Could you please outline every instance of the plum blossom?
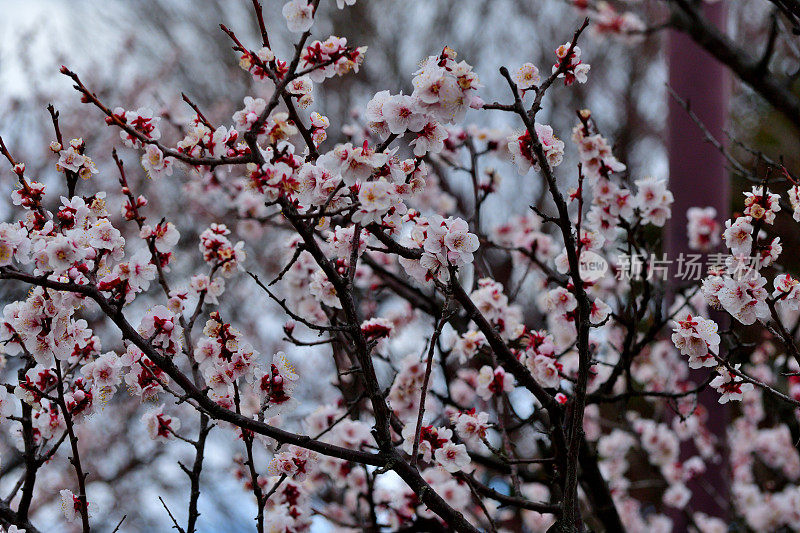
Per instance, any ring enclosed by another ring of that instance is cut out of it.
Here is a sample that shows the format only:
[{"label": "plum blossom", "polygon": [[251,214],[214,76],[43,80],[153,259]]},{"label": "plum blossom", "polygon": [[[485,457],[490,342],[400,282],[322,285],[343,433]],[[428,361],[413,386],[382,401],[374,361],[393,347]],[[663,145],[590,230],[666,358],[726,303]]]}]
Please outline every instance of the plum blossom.
[{"label": "plum blossom", "polygon": [[211,224],[210,227],[201,233],[200,238],[199,248],[203,255],[203,260],[210,264],[219,265],[222,276],[229,277],[241,267],[247,256],[244,247],[244,243],[240,241],[233,245],[227,237],[231,233],[225,224]]},{"label": "plum blossom", "polygon": [[271,461],[268,468],[273,475],[280,475],[289,477],[299,482],[306,480],[309,474],[312,473],[314,465],[318,462],[318,456],[315,452],[296,446],[290,446],[288,450],[277,454]]},{"label": "plum blossom", "polygon": [[[721,395],[718,401],[721,405],[731,401],[741,401],[744,395],[754,389],[754,385],[750,382],[746,382],[729,369],[721,367],[718,370],[720,374],[710,382],[710,386],[716,389]],[[733,368],[738,371],[741,365],[737,363]]]},{"label": "plum blossom", "polygon": [[177,319],[164,305],[158,305],[147,312],[141,322],[138,331],[145,339],[149,339],[153,345],[160,348],[166,353],[173,354],[177,352],[182,341],[181,337],[182,333],[181,327],[178,323]]},{"label": "plum blossom", "polygon": [[718,354],[720,339],[717,325],[713,320],[687,314],[682,318],[675,319],[674,332],[671,337],[674,344],[683,355],[689,355],[689,368],[698,368],[706,366],[715,366],[716,362],[714,355]]},{"label": "plum blossom", "polygon": [[[127,111],[120,107],[116,107],[113,112],[113,118],[135,130],[138,134],[147,139],[155,141],[161,139],[161,133],[158,127],[161,118],[154,116],[152,110],[145,108],[140,108],[135,111]],[[136,136],[123,129],[120,132],[120,136],[126,146],[138,149],[142,147],[142,141]],[[112,119],[108,117],[107,122]]]},{"label": "plum blossom", "polygon": [[754,230],[751,217],[738,217],[734,222],[726,221],[726,228],[723,235],[726,245],[734,255],[749,255],[751,250],[753,239],[752,234]]},{"label": "plum blossom", "polygon": [[330,125],[330,120],[325,116],[317,112],[312,112],[310,116],[311,130],[311,136],[316,146],[318,146],[324,142],[327,138],[326,130]]},{"label": "plum blossom", "polygon": [[687,210],[687,216],[688,220],[687,231],[689,239],[689,247],[694,250],[708,251],[717,246],[720,242],[720,225],[715,219],[717,213],[715,208],[711,207],[700,208],[698,207],[692,207]]},{"label": "plum blossom", "polygon": [[141,226],[139,236],[143,239],[153,239],[154,246],[158,252],[167,253],[171,251],[178,243],[180,235],[175,225],[170,221],[165,223],[159,223],[154,229],[148,225]]},{"label": "plum blossom", "polygon": [[[332,254],[343,262],[342,264],[349,266],[349,262],[352,255],[353,242],[354,240],[355,226],[342,227],[338,226],[332,231],[327,240]],[[357,245],[356,257],[360,257],[366,249],[367,245],[366,234],[365,230],[361,230]]]},{"label": "plum blossom", "polygon": [[564,147],[564,142],[555,136],[552,127],[548,125],[539,124],[535,124],[535,128],[539,141],[542,145],[548,164],[552,167],[560,165],[563,159]]},{"label": "plum blossom", "polygon": [[359,210],[353,215],[353,221],[365,225],[372,223],[379,223],[382,218],[393,206],[404,214],[406,210],[397,193],[397,186],[382,177],[380,179],[363,183],[359,189],[358,197],[360,204]]},{"label": "plum blossom", "polygon": [[361,332],[367,340],[374,340],[389,337],[393,331],[394,327],[390,321],[384,318],[376,317],[362,322],[360,328]]},{"label": "plum blossom", "polygon": [[[589,128],[590,111],[586,109],[580,112],[581,122],[572,129],[572,140],[577,146],[585,178],[587,184],[594,186],[600,178],[606,177],[612,173],[617,173],[626,170],[626,166],[615,157],[606,139],[598,133],[592,133]],[[610,182],[607,182],[605,186],[616,186]],[[596,188],[595,195],[598,192]]]},{"label": "plum blossom", "polygon": [[263,112],[266,107],[266,101],[262,98],[254,98],[250,96],[244,96],[244,108],[235,112],[232,117],[236,128],[243,133],[250,130],[251,126],[256,123],[259,117]]},{"label": "plum blossom", "polygon": [[[414,354],[409,354],[400,361],[398,372],[389,391],[388,400],[392,410],[400,416],[405,415],[411,416],[417,413],[419,408],[420,396],[419,391],[422,386],[424,379],[426,360],[420,361],[420,358]],[[408,430],[413,432],[413,428]],[[425,401],[429,401],[428,397]]]},{"label": "plum blossom", "polygon": [[287,92],[296,98],[300,107],[305,108],[313,103],[313,81],[307,76],[302,76],[292,80],[287,86]]},{"label": "plum blossom", "polygon": [[794,185],[789,189],[788,194],[790,202],[793,212],[793,219],[796,221],[800,221],[800,186]]},{"label": "plum blossom", "polygon": [[671,215],[671,205],[674,200],[672,193],[667,189],[666,180],[653,177],[649,177],[635,181],[637,186],[636,205],[640,211],[643,222],[655,225],[661,227]]},{"label": "plum blossom", "polygon": [[388,89],[375,94],[367,104],[364,116],[368,123],[369,128],[376,134],[383,139],[387,138],[390,134],[389,128],[383,114],[383,105],[392,97]]},{"label": "plum blossom", "polygon": [[58,163],[58,167],[77,173],[85,161],[85,156],[79,153],[71,146],[63,151],[60,156]]},{"label": "plum blossom", "polygon": [[459,356],[459,362],[464,363],[469,359],[474,356],[481,347],[487,343],[484,335],[482,332],[474,330],[469,330],[456,339],[455,340],[452,348],[453,354]]},{"label": "plum blossom", "polygon": [[412,82],[414,89],[412,95],[419,104],[421,111],[435,120],[444,123],[452,123],[461,122],[468,108],[482,104],[476,92],[480,85],[477,75],[472,71],[472,67],[463,61],[456,62],[456,52],[449,47],[445,47],[439,56],[430,56],[422,62],[421,68],[415,72]]},{"label": "plum blossom", "polygon": [[529,354],[525,361],[528,368],[531,372],[535,380],[541,385],[546,388],[558,388],[561,381],[561,377],[559,373],[559,365],[554,358],[546,355],[538,354]]},{"label": "plum blossom", "polygon": [[225,279],[218,277],[211,279],[207,275],[199,274],[192,276],[189,287],[194,292],[198,294],[205,294],[205,302],[215,305],[219,303],[218,298],[224,293],[225,287]]},{"label": "plum blossom", "polygon": [[604,1],[596,3],[596,11],[593,11],[593,18],[592,31],[598,36],[606,36],[610,35],[622,40],[624,42],[632,44],[641,40],[646,26],[639,16],[630,11],[619,12],[613,5]]},{"label": "plum blossom", "polygon": [[455,413],[451,418],[458,436],[470,443],[477,444],[486,438],[486,434],[490,426],[489,421],[489,414],[485,412],[476,412],[472,409],[471,411]]},{"label": "plum blossom", "polygon": [[60,274],[70,268],[76,263],[84,259],[88,251],[72,238],[62,235],[56,235],[46,246],[44,250],[48,261],[49,266],[56,274]]},{"label": "plum blossom", "polygon": [[748,325],[752,324],[758,319],[768,319],[770,313],[766,300],[769,295],[765,288],[766,280],[763,276],[756,274],[756,276],[746,276],[741,279],[730,277],[725,277],[723,286],[716,295],[722,307],[742,324]]},{"label": "plum blossom", "polygon": [[98,220],[96,224],[89,230],[89,244],[94,248],[112,251],[116,250],[121,252],[126,240],[121,235],[120,231],[114,227],[108,219],[104,218]]},{"label": "plum blossom", "polygon": [[763,187],[753,186],[751,192],[744,192],[745,198],[744,204],[745,206],[744,215],[749,217],[753,220],[763,220],[767,224],[772,224],[775,218],[775,214],[781,209],[780,202],[780,196],[767,190]]},{"label": "plum blossom", "polygon": [[26,236],[24,231],[12,224],[6,223],[0,223],[0,267],[10,265],[15,257],[19,263],[28,263],[28,253],[30,250],[30,241]]},{"label": "plum blossom", "polygon": [[[254,55],[249,51],[243,51],[239,63],[240,68],[251,73],[256,80],[263,82],[269,79],[269,75],[265,67],[276,58],[272,50],[265,46],[257,50]],[[276,67],[281,71],[281,63],[276,61]]]},{"label": "plum blossom", "polygon": [[322,304],[334,308],[341,308],[341,303],[337,295],[337,292],[333,284],[329,280],[327,276],[323,270],[319,269],[313,275],[309,287],[310,293]]},{"label": "plum blossom", "polygon": [[316,40],[306,47],[301,60],[302,68],[310,71],[308,76],[315,83],[322,83],[325,79],[346,74],[351,71],[358,72],[360,65],[363,61],[368,47],[351,47],[347,45],[347,39],[331,35],[323,42]]},{"label": "plum blossom", "polygon": [[374,171],[387,163],[389,158],[389,154],[377,152],[368,146],[365,140],[364,146],[355,148],[349,143],[338,145],[331,151],[321,155],[317,161],[318,165],[335,174],[341,175],[345,184],[351,186],[359,182],[367,181]]},{"label": "plum blossom", "polygon": [[476,393],[485,400],[491,399],[494,395],[498,395],[509,392],[514,389],[515,381],[513,376],[505,372],[503,368],[499,366],[493,369],[489,366],[484,366],[479,370]]},{"label": "plum blossom", "polygon": [[274,416],[292,409],[297,402],[292,395],[299,377],[294,367],[283,352],[278,352],[272,356],[272,362],[266,370],[257,370],[254,382],[257,392],[261,400],[261,408],[266,416]]},{"label": "plum blossom", "polygon": [[420,130],[415,139],[408,143],[414,147],[414,155],[418,157],[422,157],[429,153],[437,154],[444,149],[444,142],[448,137],[446,129],[439,123],[435,121],[427,121]]},{"label": "plum blossom", "polygon": [[774,289],[772,296],[780,305],[789,309],[796,310],[800,309],[800,281],[789,274],[778,274],[773,281]]},{"label": "plum blossom", "polygon": [[[83,139],[79,138],[71,140],[68,147],[62,150],[61,144],[55,143],[59,146],[57,151],[60,155],[56,168],[59,171],[70,171],[76,174],[83,179],[88,179],[94,174],[98,173],[96,166],[91,158],[84,154],[85,146]],[[24,171],[24,164],[18,164],[15,168],[15,172],[21,175]]]},{"label": "plum blossom", "polygon": [[147,290],[150,281],[154,279],[157,273],[157,267],[151,261],[151,257],[149,251],[145,249],[141,249],[131,256],[128,262],[119,264],[115,270],[116,275],[122,280],[127,282],[131,289],[135,291],[140,291]]},{"label": "plum blossom", "polygon": [[[264,124],[262,132],[259,132],[259,139],[267,142],[270,144],[276,144],[281,141],[285,141],[298,133],[297,127],[286,112],[279,111],[271,114]],[[215,145],[223,147],[224,140],[222,139]]]},{"label": "plum blossom", "polygon": [[574,311],[577,307],[577,300],[573,294],[565,288],[559,287],[548,292],[546,298],[546,306],[548,310],[555,313],[564,314]]},{"label": "plum blossom", "polygon": [[5,388],[0,388],[0,418],[5,418],[10,416],[14,414],[15,410],[15,403],[13,398]]},{"label": "plum blossom", "polygon": [[[538,171],[540,166],[536,156],[533,152],[534,144],[530,133],[527,129],[522,134],[509,136],[507,146],[520,175],[525,175],[532,168]],[[549,166],[554,167],[559,165],[563,161],[564,142],[554,136],[553,128],[548,125],[536,123],[534,127],[538,141],[541,145]]]},{"label": "plum blossom", "polygon": [[[69,416],[82,443],[95,427],[83,425],[124,383],[136,403],[170,391],[187,392],[180,409],[211,401],[215,427],[243,440],[249,456],[231,457],[229,468],[245,489],[261,491],[265,530],[307,531],[322,517],[346,529],[377,516],[382,529],[442,526],[421,491],[378,474],[387,446],[399,445],[409,456],[419,444],[413,467],[434,492],[471,523],[537,531],[551,527],[556,515],[480,504],[459,472],[477,471],[476,480],[506,482],[489,461],[470,462],[509,438],[520,441],[519,458],[548,454],[527,433],[553,430],[544,411],[572,413],[582,392],[574,385],[588,377],[584,435],[600,456],[599,467],[625,530],[667,532],[674,526],[662,507],[685,508],[693,495],[686,485],[729,452],[733,501],[743,527],[758,531],[791,529],[798,524],[800,458],[783,417],[754,385],[762,383],[800,401],[799,368],[776,335],[752,336],[758,343],[736,354],[743,366],[716,368],[720,375],[710,382],[723,403],[741,400],[723,441],[710,430],[716,412],[697,402],[698,382],[688,369],[728,364],[719,356],[722,332],[706,315],[706,304],[773,333],[800,309],[800,285],[789,265],[777,265],[787,241],[781,225],[770,228],[781,208],[779,195],[758,185],[744,195],[743,215],[721,227],[713,207],[687,210],[689,247],[708,253],[723,240],[732,255],[718,258],[702,284],[668,299],[660,281],[634,282],[608,275],[574,288],[560,230],[534,214],[488,213],[504,173],[491,165],[512,161],[520,174],[551,169],[563,163],[565,144],[548,124],[526,122],[527,130],[461,124],[468,110],[485,108],[475,70],[448,47],[422,61],[411,77],[412,94],[380,91],[336,129],[322,111],[306,110],[327,79],[359,69],[367,51],[336,35],[309,41],[318,1],[284,0],[283,15],[291,32],[304,34],[294,56],[278,57],[287,47],[275,42],[250,50],[231,33],[243,76],[268,83],[246,98],[227,124],[213,125],[197,111],[190,116],[174,149],[161,145],[160,118],[148,109],[114,109],[107,120],[127,146],[140,150],[141,164],[150,177],[171,176],[176,159],[200,158],[180,194],[185,206],[203,206],[198,217],[221,217],[227,222],[180,230],[150,206],[123,183],[121,219],[132,222],[127,240],[106,209],[121,196],[45,197],[45,186],[25,177],[25,165],[6,154],[19,185],[10,197],[19,210],[0,225],[0,266],[4,280],[34,280],[30,293],[4,305],[0,328],[0,366],[18,377],[0,390],[0,412],[12,444],[45,452],[66,435]],[[564,232],[574,231],[580,262],[596,254],[610,260],[619,252],[659,253],[660,230],[672,215],[674,199],[665,179],[631,177],[584,108],[571,131],[579,164],[578,187],[562,194],[570,219],[558,221]],[[231,303],[251,312],[245,289],[229,279],[247,260],[244,244],[231,235],[253,240],[256,263],[276,272],[290,320],[279,319],[259,343],[293,343],[304,365],[319,371],[319,357],[334,355],[334,381],[317,376],[299,392],[299,374],[282,351],[264,359],[246,339],[259,313],[236,312],[242,331],[222,319],[219,300],[228,286]],[[645,27],[637,17],[601,0],[574,0],[570,3],[593,15],[596,33],[632,38]],[[49,147],[68,184],[98,172],[81,138]],[[160,442],[176,437],[182,421],[158,402],[140,418],[150,438]],[[589,67],[569,42],[557,48],[554,70],[568,85],[587,82]],[[644,460],[665,484],[643,502],[634,491]],[[519,91],[544,91],[540,69],[526,62],[513,75]],[[565,495],[523,479],[514,495],[551,504]],[[107,351],[100,341],[117,330],[95,325],[100,312],[123,332],[124,352]],[[514,381],[516,375],[547,390],[556,402],[545,409]],[[67,489],[60,492],[67,520],[80,518],[81,500]],[[800,221],[800,188],[786,170],[788,197],[796,221]],[[694,527],[705,532],[725,530],[721,521],[694,512]],[[430,352],[426,350],[431,319],[448,318]],[[613,400],[633,386],[640,396],[635,410]],[[591,364],[585,377],[583,345],[574,340],[587,331]],[[379,379],[379,397],[363,391],[364,377]],[[289,413],[309,393],[321,406]],[[201,335],[181,329],[207,316]],[[343,458],[371,454],[375,468]],[[368,353],[346,342],[354,336],[366,341]],[[319,151],[329,133],[344,140]],[[552,465],[519,467],[549,475]],[[698,455],[685,461],[680,452],[690,444]],[[667,403],[679,414],[660,422]],[[396,456],[384,468],[405,467]],[[425,399],[419,394],[434,368]],[[577,311],[588,306],[589,324]],[[339,10],[356,0],[336,0]],[[221,156],[238,161],[220,166]],[[772,483],[779,474],[791,483]],[[318,339],[306,335],[318,325]]]},{"label": "plum blossom", "polygon": [[465,445],[461,444],[455,444],[452,442],[447,442],[442,447],[435,450],[434,455],[436,462],[446,470],[451,473],[462,471],[470,471],[469,467],[471,460]]},{"label": "plum blossom", "polygon": [[607,304],[601,300],[596,299],[591,302],[590,315],[590,319],[593,324],[601,324],[607,319],[611,312],[611,307]]},{"label": "plum blossom", "polygon": [[526,90],[539,84],[541,80],[538,68],[531,63],[524,63],[519,69],[513,78],[519,89]]},{"label": "plum blossom", "polygon": [[147,412],[142,416],[142,420],[145,424],[147,432],[151,439],[163,442],[171,439],[180,428],[180,419],[164,414],[164,403],[159,406]]},{"label": "plum blossom", "polygon": [[408,274],[421,282],[426,282],[434,277],[445,284],[450,279],[449,266],[458,267],[473,261],[473,254],[478,248],[478,240],[476,236],[468,232],[468,224],[462,219],[450,217],[445,219],[438,215],[434,215],[429,218],[417,217],[407,245],[423,251],[422,256],[419,260],[401,257],[400,262]]},{"label": "plum blossom", "polygon": [[314,21],[313,19],[314,13],[313,4],[307,0],[291,0],[283,5],[282,13],[287,22],[288,27],[291,32],[300,33],[307,31],[312,27]]},{"label": "plum blossom", "polygon": [[677,434],[664,424],[660,424],[648,419],[638,419],[633,422],[633,426],[635,430],[639,435],[642,446],[647,453],[650,463],[662,467],[673,464],[677,461],[680,449],[680,441]]},{"label": "plum blossom", "polygon": [[[59,491],[62,511],[67,522],[71,522],[80,521],[84,505],[78,495],[68,489],[63,489]],[[91,518],[97,511],[97,504],[88,500],[86,503],[86,511]]]},{"label": "plum blossom", "polygon": [[141,158],[141,162],[142,166],[150,178],[156,179],[165,176],[171,176],[173,171],[172,167],[173,158],[164,156],[163,152],[156,146],[152,144],[148,144]]},{"label": "plum blossom", "polygon": [[477,236],[469,232],[468,224],[463,219],[456,219],[449,225],[447,234],[444,237],[444,243],[448,260],[453,264],[468,263],[472,262],[473,258],[473,253],[479,248],[479,242]]},{"label": "plum blossom", "polygon": [[424,114],[418,111],[418,104],[414,97],[401,94],[388,97],[383,103],[381,113],[389,131],[393,134],[401,134],[407,131],[416,132],[420,132],[427,122]]},{"label": "plum blossom", "polygon": [[580,83],[586,83],[588,80],[588,73],[590,69],[590,65],[581,61],[581,50],[579,46],[573,46],[569,42],[558,47],[555,51],[558,61],[552,66],[552,72],[554,73],[564,66],[564,70],[557,76],[564,79],[564,84],[570,87],[576,80]]},{"label": "plum blossom", "polygon": [[341,182],[341,178],[318,166],[306,163],[297,171],[296,178],[297,185],[296,186],[295,196],[301,205],[309,207],[315,205],[323,205],[331,196],[331,204],[336,205],[332,196],[335,192],[337,187]]},{"label": "plum blossom", "polygon": [[[432,460],[434,452],[448,443],[452,443],[452,430],[442,427],[422,426],[419,436],[418,454],[421,454],[423,461],[428,462]],[[405,425],[402,432],[403,442],[402,447],[404,452],[410,455],[413,451],[415,438],[416,425],[412,423]]]},{"label": "plum blossom", "polygon": [[90,363],[86,364],[81,370],[83,374],[94,386],[97,390],[106,389],[115,389],[120,383],[122,379],[121,373],[122,367],[120,359],[115,352],[109,352],[99,357]]},{"label": "plum blossom", "polygon": [[167,382],[167,378],[163,371],[145,356],[142,353],[138,348],[131,344],[127,348],[126,352],[122,357],[125,366],[129,366],[130,370],[125,376],[125,382],[130,393],[135,396],[140,396],[145,400],[152,398],[163,390],[161,383]]},{"label": "plum blossom", "polygon": [[671,507],[679,509],[683,509],[690,500],[692,495],[691,490],[682,483],[677,483],[671,485],[665,492],[663,496],[663,502]]}]

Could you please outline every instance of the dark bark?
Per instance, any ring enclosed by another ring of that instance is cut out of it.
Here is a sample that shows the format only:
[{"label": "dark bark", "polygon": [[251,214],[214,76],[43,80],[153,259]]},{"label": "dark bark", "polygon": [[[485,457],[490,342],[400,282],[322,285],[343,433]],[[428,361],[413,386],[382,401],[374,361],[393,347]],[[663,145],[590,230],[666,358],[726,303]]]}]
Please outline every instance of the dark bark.
[{"label": "dark bark", "polygon": [[[704,16],[688,0],[672,0],[672,26],[687,35],[718,62],[727,67],[742,81],[751,87],[769,103],[789,120],[796,128],[800,128],[800,99],[790,89],[787,82],[769,71],[768,66],[768,59],[754,57],[746,50],[735,43],[716,25],[715,21],[721,22],[720,13],[724,12],[724,4],[707,7],[708,16]],[[685,71],[685,75],[691,76],[694,83],[699,84],[720,82],[721,70],[713,61],[703,60],[701,64],[695,64],[693,69]],[[689,59],[699,59],[696,49],[692,51],[685,49]],[[675,55],[670,54],[671,61],[678,59]],[[674,35],[670,41],[677,43]]]}]

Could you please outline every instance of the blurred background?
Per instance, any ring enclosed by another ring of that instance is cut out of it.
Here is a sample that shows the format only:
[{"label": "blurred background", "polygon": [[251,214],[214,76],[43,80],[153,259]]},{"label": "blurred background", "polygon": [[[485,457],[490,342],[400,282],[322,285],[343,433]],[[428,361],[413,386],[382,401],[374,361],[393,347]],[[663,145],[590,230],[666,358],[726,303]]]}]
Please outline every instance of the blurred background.
[{"label": "blurred background", "polygon": [[[26,162],[28,175],[56,187],[55,159],[47,147],[54,135],[46,105],[52,101],[61,114],[61,129],[66,139],[82,136],[100,171],[90,186],[100,189],[117,189],[117,176],[110,149],[120,144],[117,131],[105,126],[99,110],[81,103],[68,78],[58,73],[60,65],[67,65],[108,105],[134,109],[144,105],[162,114],[163,137],[171,144],[182,137],[179,127],[192,113],[181,100],[182,91],[198,104],[212,123],[229,125],[244,96],[268,96],[269,87],[256,83],[240,69],[229,39],[218,27],[221,22],[233,30],[243,42],[257,48],[260,40],[250,1],[134,0],[0,0],[0,133],[16,158]],[[340,12],[333,2],[322,2],[313,37],[323,39],[331,34],[346,37],[350,44],[370,46],[361,72],[332,79],[316,90],[314,108],[331,118],[327,148],[343,138],[339,130],[379,90],[411,92],[411,75],[422,59],[448,45],[476,69],[484,86],[481,95],[486,102],[510,100],[497,67],[533,62],[546,74],[554,60],[553,49],[568,40],[584,16],[565,0],[462,0],[455,2],[423,0],[362,0]],[[616,157],[627,164],[630,179],[669,175],[666,35],[658,31],[636,40],[604,37],[591,32],[581,45],[584,60],[592,65],[590,83],[550,95],[537,120],[551,124],[559,137],[568,142],[578,109],[590,108],[602,134],[613,144]],[[168,452],[148,440],[134,412],[141,407],[123,401],[97,416],[89,447],[105,453],[86,456],[91,474],[88,490],[98,504],[97,531],[110,531],[121,517],[114,502],[125,501],[126,531],[166,531],[171,523],[158,501],[159,495],[183,522],[186,482],[175,461],[191,459],[190,448]],[[194,271],[201,260],[196,251],[197,233],[213,222],[225,219],[225,210],[186,194],[191,178],[178,169],[172,179],[146,180],[133,150],[120,151],[139,193],[149,196],[151,213],[164,213],[164,206],[183,205],[182,211],[168,213],[181,231],[182,245],[191,250],[172,271]],[[241,448],[229,439],[211,438],[201,503],[203,531],[251,531],[255,505],[232,475],[231,455]],[[739,83],[730,82],[726,132],[747,145],[775,157],[785,155],[787,166],[797,170],[798,140],[784,120]],[[271,317],[272,308],[246,279],[232,278],[222,306],[223,316],[241,328],[263,355],[283,348],[279,321]],[[521,183],[512,168],[500,167],[505,183],[484,208],[488,226],[525,212],[540,186],[532,177]],[[763,0],[730,1],[725,23],[732,38],[760,50],[766,39],[768,10]],[[62,529],[57,491],[71,481],[71,472],[45,468],[33,521],[45,531]],[[289,55],[292,41],[280,12],[283,1],[265,0],[265,18],[274,50],[279,57]],[[249,262],[267,273],[279,270],[284,258],[275,252],[276,241],[268,233],[248,245]],[[16,452],[3,431],[0,437],[0,496],[13,485]],[[661,1],[621,2],[634,8],[648,26],[658,26],[666,17]],[[513,127],[505,113],[469,113],[466,121],[500,129]],[[327,358],[307,352],[298,364],[301,377],[331,366]],[[779,50],[775,60],[777,68],[787,73],[799,70],[795,50]],[[16,180],[3,161],[0,165],[0,188],[11,192]],[[326,396],[325,387],[313,382],[303,393],[312,404]],[[0,285],[0,301],[5,304],[20,295],[21,287]],[[0,199],[0,219],[13,219],[7,194]],[[564,168],[574,168],[574,152],[568,144]],[[791,234],[783,249],[800,244]],[[130,410],[121,416],[107,416],[116,408]],[[456,197],[466,182],[450,185]],[[732,190],[742,191],[746,184],[733,180]],[[731,147],[745,160],[749,154],[735,145]],[[314,525],[321,532],[328,528],[322,520]],[[733,192],[733,202],[741,202],[741,194]],[[561,172],[567,181],[574,172]]]}]

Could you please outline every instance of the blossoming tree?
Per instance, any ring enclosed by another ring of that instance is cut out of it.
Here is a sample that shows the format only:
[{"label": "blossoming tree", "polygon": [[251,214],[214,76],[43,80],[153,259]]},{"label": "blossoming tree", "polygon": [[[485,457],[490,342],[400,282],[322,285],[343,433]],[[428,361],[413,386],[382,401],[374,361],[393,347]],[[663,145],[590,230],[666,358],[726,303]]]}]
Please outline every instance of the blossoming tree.
[{"label": "blossoming tree", "polygon": [[[160,447],[183,447],[192,457],[177,464],[186,476],[184,510],[161,503],[174,528],[185,533],[204,529],[200,509],[212,434],[228,435],[225,463],[232,478],[252,496],[256,531],[305,531],[316,517],[341,530],[492,531],[671,530],[670,512],[685,512],[697,532],[725,531],[732,517],[757,531],[800,528],[800,457],[797,453],[800,357],[797,343],[800,281],[778,263],[783,248],[773,229],[779,216],[800,220],[800,183],[783,165],[761,156],[767,172],[755,175],[721,148],[733,167],[756,182],[740,201],[741,215],[720,224],[715,210],[701,205],[686,212],[688,245],[699,252],[719,251],[715,262],[676,282],[659,263],[659,231],[671,217],[673,198],[665,179],[629,175],[588,109],[578,109],[568,145],[551,126],[537,120],[548,95],[571,91],[593,75],[580,46],[589,19],[553,47],[552,65],[541,69],[529,62],[499,69],[508,93],[500,102],[483,102],[478,74],[448,46],[426,58],[412,75],[412,93],[381,90],[368,101],[338,144],[327,142],[331,121],[314,104],[315,87],[358,71],[368,50],[337,36],[311,40],[320,0],[292,0],[268,16],[252,1],[262,41],[248,44],[223,25],[245,75],[265,84],[269,97],[247,97],[226,125],[213,124],[191,98],[192,120],[180,125],[146,108],[132,110],[107,104],[68,67],[61,67],[87,105],[120,133],[120,153],[135,152],[144,171],[132,171],[114,150],[115,168],[97,168],[89,142],[63,137],[54,107],[52,161],[63,179],[56,191],[35,180],[0,137],[0,149],[16,178],[14,221],[0,224],[0,279],[30,291],[4,306],[0,334],[9,378],[0,391],[2,426],[18,447],[20,461],[3,476],[18,473],[0,507],[0,521],[8,531],[36,532],[31,507],[53,487],[44,477],[52,470],[72,472],[56,490],[65,519],[90,532],[98,513],[84,454],[110,404]],[[185,169],[190,191],[225,210],[229,216],[191,233],[177,228],[173,212],[155,212],[140,189],[143,179],[174,180]],[[247,328],[225,318],[226,284],[238,278],[274,304],[287,350],[263,354]],[[506,180],[539,180],[548,200],[523,215],[492,225],[481,209],[498,188],[503,164],[518,171]],[[715,517],[692,511],[689,483],[720,462],[727,455],[734,485],[731,517]],[[602,3],[574,2],[599,20],[594,31],[634,38],[647,30],[643,23]],[[697,402],[697,394],[710,387],[719,394],[719,404],[738,404],[725,442],[705,429],[711,413]],[[280,243],[281,269],[268,273],[250,249],[267,231]],[[281,23],[297,36],[289,56],[274,51],[269,25]],[[791,99],[758,81],[751,84],[791,118]],[[475,126],[489,113],[514,120],[512,131]],[[311,353],[324,354],[330,365],[301,373],[299,363]],[[117,174],[119,187],[103,192],[92,187],[99,172]],[[102,511],[115,514],[116,532],[125,529],[125,507]],[[503,283],[495,273],[498,256],[512,264]],[[298,394],[303,383],[321,390],[318,402]],[[702,35],[702,24],[675,17],[692,35]],[[688,369],[712,368],[706,380],[694,382]],[[186,268],[181,254],[195,253],[202,268]],[[680,461],[680,447],[692,444],[697,454]],[[566,150],[576,154],[576,169],[563,164]],[[719,330],[720,314],[730,316],[732,326]],[[233,237],[242,220],[253,232]],[[355,0],[336,0],[340,10]]]}]

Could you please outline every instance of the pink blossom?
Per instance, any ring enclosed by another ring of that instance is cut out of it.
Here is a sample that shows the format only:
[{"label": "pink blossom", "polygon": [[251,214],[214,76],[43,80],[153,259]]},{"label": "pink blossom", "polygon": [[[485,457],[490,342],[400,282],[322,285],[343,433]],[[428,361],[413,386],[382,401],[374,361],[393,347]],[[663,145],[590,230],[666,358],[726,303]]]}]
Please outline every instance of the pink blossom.
[{"label": "pink blossom", "polygon": [[313,24],[313,5],[307,0],[291,0],[283,5],[282,13],[287,22],[290,31],[296,33],[301,33],[310,29]]}]

